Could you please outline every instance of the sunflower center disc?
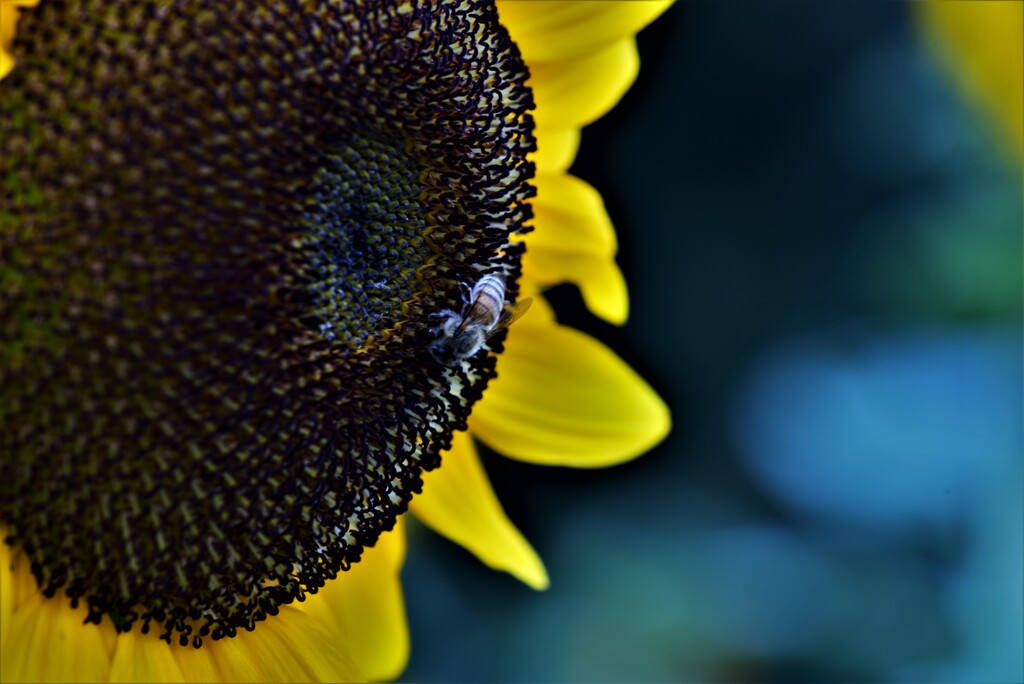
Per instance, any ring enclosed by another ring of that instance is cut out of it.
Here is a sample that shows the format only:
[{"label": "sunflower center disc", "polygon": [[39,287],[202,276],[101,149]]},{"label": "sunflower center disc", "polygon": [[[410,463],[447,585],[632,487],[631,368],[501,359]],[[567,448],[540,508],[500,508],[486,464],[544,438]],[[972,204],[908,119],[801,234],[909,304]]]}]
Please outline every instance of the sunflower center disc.
[{"label": "sunflower center disc", "polygon": [[481,352],[449,369],[430,358],[432,314],[459,307],[464,290],[486,273],[501,273],[513,291],[521,252],[510,240],[529,217],[532,129],[526,69],[488,2],[330,1],[231,3],[144,0],[48,0],[22,15],[13,49],[18,65],[2,84],[0,135],[0,519],[27,558],[44,593],[87,602],[90,620],[112,619],[119,630],[159,625],[164,638],[196,646],[249,628],[332,579],[389,529],[465,420],[493,372],[494,358]]},{"label": "sunflower center disc", "polygon": [[418,287],[414,270],[429,260],[431,252],[424,239],[426,207],[419,197],[421,191],[415,163],[395,142],[357,134],[335,154],[327,155],[324,166],[315,174],[301,225],[296,226],[300,251],[309,260],[296,267],[311,296],[308,324],[325,338],[356,351],[374,331],[390,329],[402,317],[401,304],[410,300]]}]

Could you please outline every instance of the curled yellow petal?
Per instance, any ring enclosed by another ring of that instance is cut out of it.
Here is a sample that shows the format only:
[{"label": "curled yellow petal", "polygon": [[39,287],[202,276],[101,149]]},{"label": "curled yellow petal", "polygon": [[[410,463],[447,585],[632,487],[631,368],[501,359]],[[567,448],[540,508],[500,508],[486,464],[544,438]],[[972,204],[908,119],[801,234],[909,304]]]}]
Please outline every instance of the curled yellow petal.
[{"label": "curled yellow petal", "polygon": [[541,464],[580,467],[601,467],[623,462],[641,454],[663,439],[671,427],[668,408],[644,380],[608,348],[583,333],[564,326],[530,322],[525,318],[511,329],[497,367],[498,375],[472,414],[472,432],[497,451],[513,458]]},{"label": "curled yellow petal", "polygon": [[594,188],[580,179],[567,175],[542,174],[538,176],[539,193],[534,202],[534,231],[525,236],[527,251],[524,257],[524,285],[538,289],[569,281],[580,287],[585,303],[594,314],[612,323],[622,325],[628,316],[628,295],[624,278],[614,260],[617,249],[615,233],[600,195]]},{"label": "curled yellow petal", "polygon": [[534,114],[538,128],[563,128],[582,127],[601,117],[615,105],[634,82],[639,70],[639,59],[634,38],[627,38],[593,53],[569,60],[530,64],[531,77],[527,83],[532,87],[537,108]]},{"label": "curled yellow petal", "polygon": [[541,7],[535,3],[510,0],[498,0],[497,5],[501,22],[508,30],[512,39],[517,43],[524,58],[529,62],[543,62],[575,57],[593,52],[620,39],[634,35],[672,5],[671,1],[650,1],[638,0],[620,1],[578,0],[545,2]]},{"label": "curled yellow petal", "polygon": [[317,616],[329,629],[337,643],[344,645],[362,676],[373,682],[396,678],[405,667],[409,653],[409,636],[400,581],[400,574],[406,551],[404,526],[400,518],[395,529],[382,535],[374,547],[365,549],[361,560],[300,605],[304,611]]},{"label": "curled yellow petal", "polygon": [[628,293],[625,280],[618,266],[612,259],[583,254],[568,254],[554,250],[539,248],[528,250],[523,258],[524,270],[523,284],[525,288],[542,289],[562,282],[572,282],[580,288],[586,306],[592,313],[612,324],[621,325],[627,320],[629,311]]},{"label": "curled yellow petal", "polygon": [[[547,589],[549,582],[547,572],[537,553],[505,514],[490,484],[469,433],[455,433],[451,450],[442,455],[442,467],[424,475],[424,493],[414,498],[409,509],[430,528],[470,551],[491,568],[508,572],[534,589]],[[470,430],[474,426],[471,417]]]}]

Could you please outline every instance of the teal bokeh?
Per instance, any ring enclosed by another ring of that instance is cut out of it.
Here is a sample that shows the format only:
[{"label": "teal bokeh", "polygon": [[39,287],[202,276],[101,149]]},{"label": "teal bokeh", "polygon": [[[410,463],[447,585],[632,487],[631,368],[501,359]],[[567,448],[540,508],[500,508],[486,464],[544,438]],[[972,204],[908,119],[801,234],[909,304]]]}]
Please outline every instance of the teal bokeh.
[{"label": "teal bokeh", "polygon": [[547,561],[553,587],[538,595],[415,526],[404,580],[414,641],[408,681],[1021,681],[1024,677],[1024,456],[1022,381],[1022,170],[1007,165],[1007,156],[915,34],[911,3],[681,2],[639,37],[643,65],[639,82],[612,114],[586,130],[575,172],[602,190],[621,236],[621,262],[631,289],[632,317],[621,332],[594,320],[571,287],[550,293],[562,319],[605,340],[652,381],[673,408],[675,429],[667,441],[642,459],[614,470],[583,472],[536,468],[487,454],[485,462],[504,505]]}]

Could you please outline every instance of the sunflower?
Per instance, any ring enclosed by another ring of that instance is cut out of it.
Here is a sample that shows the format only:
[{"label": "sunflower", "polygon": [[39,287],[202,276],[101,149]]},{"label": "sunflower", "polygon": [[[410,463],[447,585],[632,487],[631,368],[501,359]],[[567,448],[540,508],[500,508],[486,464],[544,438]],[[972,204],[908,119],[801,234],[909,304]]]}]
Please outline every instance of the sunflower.
[{"label": "sunflower", "polygon": [[[0,283],[0,511],[8,543],[0,545],[0,648],[3,680],[383,680],[401,672],[409,649],[398,575],[405,552],[401,513],[406,509],[486,562],[540,589],[548,583],[543,564],[499,506],[473,448],[474,436],[509,457],[542,464],[597,468],[636,457],[667,434],[669,413],[648,385],[603,345],[558,323],[540,292],[554,283],[576,282],[592,312],[616,324],[626,320],[627,300],[612,229],[596,190],[567,174],[583,127],[613,106],[637,75],[634,34],[664,10],[665,3],[550,3],[540,13],[528,3],[362,2],[229,3],[73,1],[69,2],[0,2]],[[481,352],[442,361],[429,354],[446,311],[463,316],[465,292],[487,275],[500,279],[509,301],[532,295],[533,309],[509,330],[481,342]]]}]

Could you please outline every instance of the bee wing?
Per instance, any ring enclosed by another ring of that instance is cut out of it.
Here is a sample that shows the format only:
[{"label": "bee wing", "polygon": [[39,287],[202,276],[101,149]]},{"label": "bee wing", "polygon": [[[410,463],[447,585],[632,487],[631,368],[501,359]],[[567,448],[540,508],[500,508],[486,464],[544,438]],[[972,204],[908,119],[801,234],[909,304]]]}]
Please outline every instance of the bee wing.
[{"label": "bee wing", "polygon": [[532,298],[525,298],[513,304],[509,304],[504,307],[497,323],[488,335],[493,335],[508,327],[524,315],[528,310],[532,303]]},{"label": "bee wing", "polygon": [[492,324],[496,316],[484,306],[478,303],[474,303],[466,313],[458,328],[459,333],[468,328],[477,327],[486,331]]}]

